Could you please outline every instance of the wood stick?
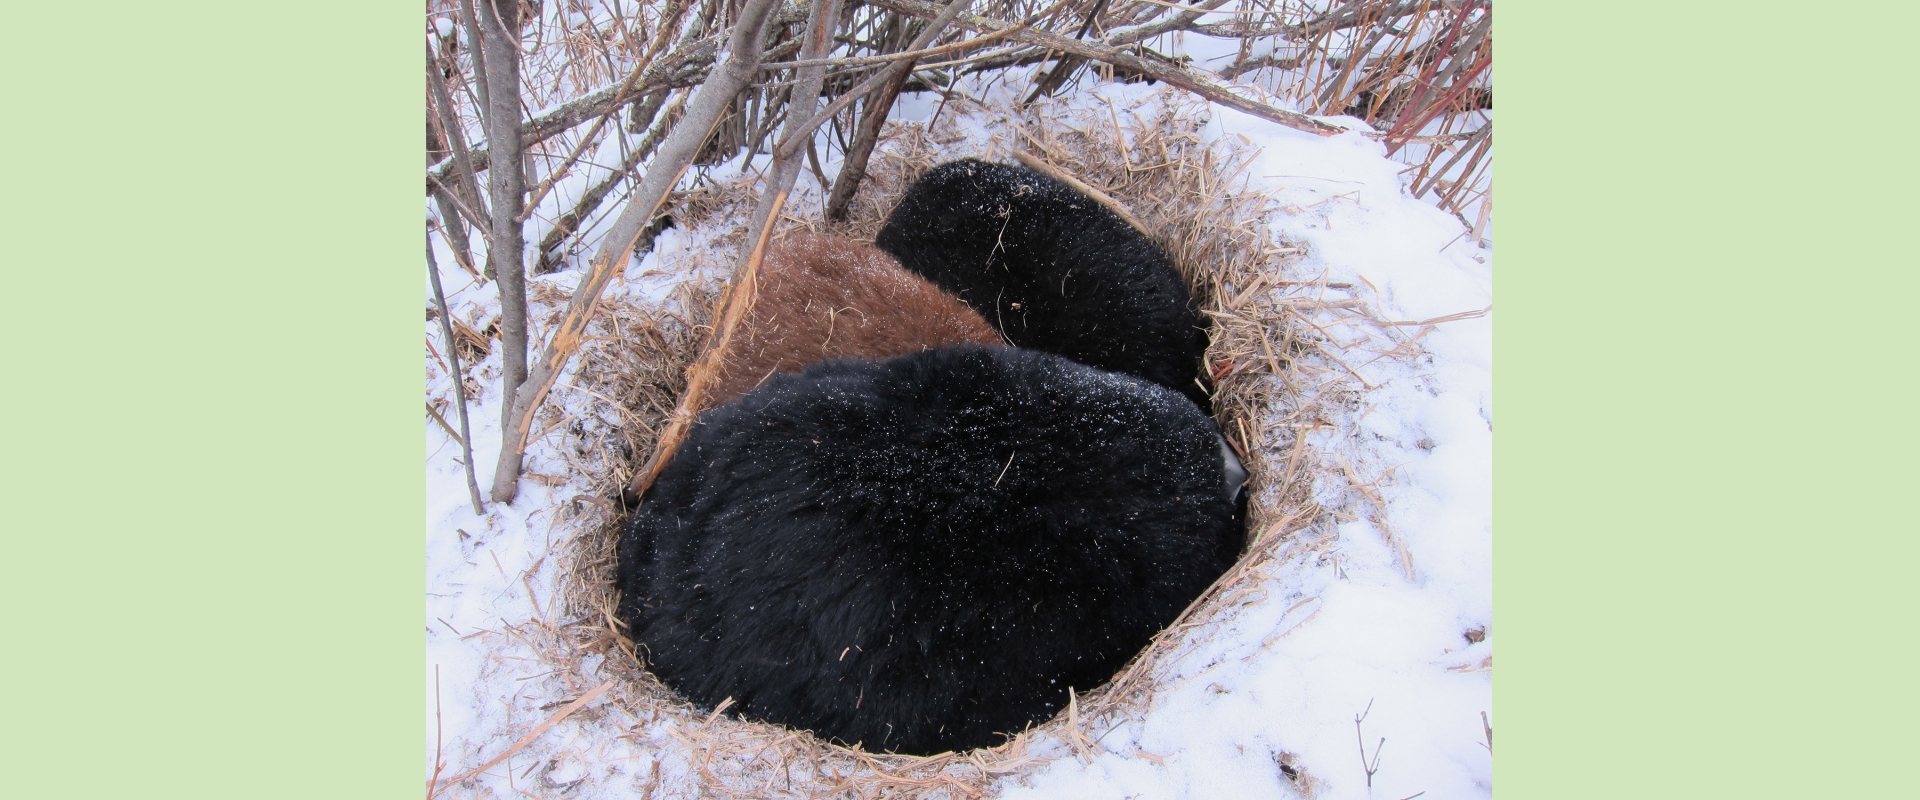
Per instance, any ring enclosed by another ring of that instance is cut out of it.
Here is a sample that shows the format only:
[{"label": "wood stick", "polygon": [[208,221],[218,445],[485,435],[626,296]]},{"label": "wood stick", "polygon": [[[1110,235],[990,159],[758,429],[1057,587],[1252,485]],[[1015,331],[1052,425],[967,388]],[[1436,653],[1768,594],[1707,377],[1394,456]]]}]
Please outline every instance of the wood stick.
[{"label": "wood stick", "polygon": [[838,58],[823,58],[763,64],[761,69],[770,70],[815,67],[854,67],[887,64],[904,60],[918,60],[928,56],[939,55],[980,45],[1003,38],[1018,30],[1024,29],[1028,25],[1020,25],[1015,27],[940,46],[874,56]]},{"label": "wood stick", "polygon": [[1376,323],[1383,326],[1408,327],[1414,327],[1438,324],[1482,317],[1491,312],[1492,304],[1483,309],[1456,313],[1428,319],[1415,321],[1383,321]]},{"label": "wood stick", "polygon": [[[474,75],[472,86],[477,93],[475,110],[483,131],[487,128],[487,115],[491,107],[485,55],[483,44],[484,40],[473,4],[475,0],[460,0],[459,5],[463,24],[466,30],[468,47]],[[485,168],[475,164],[476,169]]]},{"label": "wood stick", "polygon": [[465,445],[465,439],[438,411],[434,409],[431,403],[426,403],[425,407],[430,417],[439,424],[446,433],[458,444]]}]

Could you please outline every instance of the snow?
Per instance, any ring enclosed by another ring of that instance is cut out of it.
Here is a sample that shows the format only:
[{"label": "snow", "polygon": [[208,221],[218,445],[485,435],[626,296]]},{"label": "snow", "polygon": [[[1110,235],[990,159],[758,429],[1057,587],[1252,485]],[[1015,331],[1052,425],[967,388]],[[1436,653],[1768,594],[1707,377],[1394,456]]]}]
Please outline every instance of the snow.
[{"label": "snow", "polygon": [[[1486,797],[1492,792],[1492,763],[1481,719],[1492,719],[1492,314],[1419,327],[1419,357],[1349,361],[1371,389],[1348,421],[1359,434],[1348,445],[1360,474],[1391,476],[1376,485],[1385,507],[1379,516],[1411,555],[1412,576],[1374,519],[1341,524],[1320,554],[1275,561],[1255,575],[1258,598],[1239,605],[1179,656],[1145,712],[1103,732],[1090,760],[1079,759],[1063,742],[1042,743],[1035,753],[1055,757],[989,787],[1005,798],[1062,798],[1292,796],[1311,791],[1321,798]],[[593,688],[570,684],[504,629],[539,617],[560,624],[554,600],[560,552],[573,531],[555,519],[579,488],[522,480],[517,502],[474,515],[452,438],[431,421],[426,422],[426,605],[428,762],[439,738],[445,776],[484,763],[553,711],[545,706]],[[1491,252],[1470,241],[1459,219],[1405,193],[1402,169],[1356,119],[1329,118],[1351,130],[1323,139],[1215,105],[1205,129],[1208,137],[1236,137],[1261,149],[1246,179],[1286,209],[1275,221],[1277,238],[1307,250],[1300,272],[1367,287],[1386,320],[1411,322],[1491,308]],[[641,722],[610,709],[601,723],[563,722],[505,768],[482,779],[508,795],[508,784],[574,788],[578,796],[625,796],[657,774],[663,788],[689,788],[699,780],[672,719]],[[670,230],[609,292],[656,302],[695,274],[668,268],[707,246],[685,230]],[[469,400],[481,487],[489,485],[500,434],[499,359],[494,355],[472,369],[481,393]],[[494,286],[476,287],[441,243],[438,257],[454,315],[479,330],[498,314]],[[1091,86],[1070,102],[1149,101],[1160,86]],[[893,118],[924,122],[936,112],[938,94],[903,95]],[[565,477],[567,470],[544,441],[528,449],[528,471]],[[1022,80],[1009,77],[996,86],[968,86],[969,94],[991,104],[1020,93]],[[803,175],[788,214],[818,213],[818,187]],[[968,139],[947,146],[955,155],[980,154],[989,130],[967,120]],[[572,174],[547,203],[567,208],[591,182]],[[429,395],[452,397],[444,371],[429,355]],[[716,181],[750,168],[737,162],[705,172]],[[570,289],[577,272],[531,279]],[[1331,481],[1318,489],[1333,500],[1354,488]],[[609,142],[596,159],[617,164],[617,145]],[[731,253],[719,248],[708,261],[722,264]],[[439,348],[438,323],[428,323],[429,336]]]}]

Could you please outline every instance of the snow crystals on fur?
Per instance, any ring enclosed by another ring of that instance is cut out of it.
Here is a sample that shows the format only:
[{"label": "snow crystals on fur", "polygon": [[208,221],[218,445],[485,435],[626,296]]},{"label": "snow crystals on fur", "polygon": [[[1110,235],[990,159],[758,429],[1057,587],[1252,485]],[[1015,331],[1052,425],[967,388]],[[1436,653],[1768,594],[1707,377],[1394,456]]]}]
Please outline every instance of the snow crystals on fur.
[{"label": "snow crystals on fur", "polygon": [[705,414],[653,488],[619,545],[620,613],[650,670],[689,700],[711,708],[732,697],[732,711],[871,749],[920,754],[993,745],[1065,708],[1071,687],[1083,692],[1106,682],[1236,559],[1244,539],[1235,508],[1219,491],[1225,476],[1213,427],[1195,406],[1161,387],[1035,351],[961,344],[879,362],[841,360],[774,377],[733,403]]},{"label": "snow crystals on fur", "polygon": [[1197,383],[1207,342],[1206,324],[1195,309],[1185,282],[1171,261],[1153,243],[1111,211],[1055,179],[1023,167],[963,158],[931,169],[908,190],[875,241],[904,265],[966,301],[1016,346],[1055,353],[1100,369],[1134,375],[1180,392],[1204,409],[1211,409],[1207,390]]}]

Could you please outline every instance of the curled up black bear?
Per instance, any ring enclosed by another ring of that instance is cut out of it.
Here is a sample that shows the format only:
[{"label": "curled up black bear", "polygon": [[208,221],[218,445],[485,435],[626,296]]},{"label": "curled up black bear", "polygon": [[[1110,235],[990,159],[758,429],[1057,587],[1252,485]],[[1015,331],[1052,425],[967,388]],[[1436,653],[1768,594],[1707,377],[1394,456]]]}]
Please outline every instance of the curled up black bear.
[{"label": "curled up black bear", "polygon": [[1207,325],[1195,308],[1185,280],[1158,247],[1114,213],[1064,183],[1024,167],[964,159],[933,167],[909,188],[878,235],[875,244],[905,265],[972,306],[1015,346],[1055,353],[1104,370],[1134,375],[1178,391],[1209,412],[1211,408],[1201,358],[1208,344]]},{"label": "curled up black bear", "polygon": [[1070,687],[1083,692],[1105,682],[1237,559],[1243,539],[1214,428],[1193,404],[1159,386],[1036,351],[959,344],[882,361],[834,361],[770,379],[740,399],[701,416],[618,543],[619,614],[652,673],[687,699],[710,708],[731,697],[737,713],[878,751],[924,754],[993,745],[1064,708]]}]

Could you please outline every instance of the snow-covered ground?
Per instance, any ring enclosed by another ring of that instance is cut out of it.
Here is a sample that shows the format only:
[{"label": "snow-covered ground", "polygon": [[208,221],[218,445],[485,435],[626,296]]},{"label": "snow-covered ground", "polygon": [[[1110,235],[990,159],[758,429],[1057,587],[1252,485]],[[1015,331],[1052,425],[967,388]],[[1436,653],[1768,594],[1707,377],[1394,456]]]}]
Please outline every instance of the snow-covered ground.
[{"label": "snow-covered ground", "polygon": [[[1325,798],[1478,797],[1492,794],[1492,759],[1484,721],[1492,718],[1491,314],[1413,325],[1491,307],[1491,252],[1469,241],[1458,218],[1405,195],[1400,165],[1352,119],[1336,120],[1357,130],[1323,139],[1216,106],[1203,130],[1208,137],[1242,137],[1261,151],[1243,178],[1283,207],[1273,221],[1275,237],[1306,249],[1294,272],[1363,287],[1380,315],[1417,343],[1393,358],[1356,346],[1346,363],[1369,388],[1345,421],[1354,474],[1383,479],[1315,485],[1332,508],[1343,494],[1376,492],[1384,508],[1326,531],[1326,537],[1255,573],[1255,597],[1232,608],[1166,666],[1150,705],[1098,735],[1089,761],[1054,740],[1037,742],[1031,754],[1051,758],[991,783],[989,793],[1026,798],[1315,796]],[[426,534],[427,756],[446,762],[442,778],[488,762],[564,704],[596,686],[546,663],[516,629],[536,620],[549,629],[566,625],[555,599],[563,543],[576,534],[559,512],[582,488],[523,479],[518,501],[474,515],[453,439],[430,420],[424,429],[427,479]],[[475,779],[477,796],[635,796],[692,796],[700,781],[697,750],[679,735],[698,719],[636,718],[604,702],[558,724],[510,760]],[[609,294],[656,301],[687,275],[674,266],[701,243],[673,230]],[[498,356],[471,368],[481,392],[470,404],[481,484],[488,485],[499,440]],[[480,327],[498,315],[494,287],[475,287],[442,244],[437,256],[455,316]],[[1092,86],[1067,102],[1139,104],[1167,89],[1139,85]],[[528,447],[528,472],[569,478],[555,436]],[[938,95],[907,95],[895,110],[897,120],[923,123],[937,111]],[[971,137],[942,145],[952,155],[982,154],[991,131],[985,123],[962,127]],[[990,106],[1018,92],[1017,79],[973,89]],[[445,370],[429,356],[428,395],[452,398]],[[804,176],[789,216],[819,208]],[[578,273],[565,271],[537,279],[569,292]],[[574,177],[555,194],[576,196],[585,179]],[[438,323],[428,323],[428,336],[439,347]],[[564,386],[550,402],[570,403]]]}]

